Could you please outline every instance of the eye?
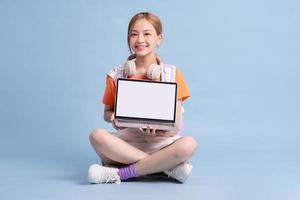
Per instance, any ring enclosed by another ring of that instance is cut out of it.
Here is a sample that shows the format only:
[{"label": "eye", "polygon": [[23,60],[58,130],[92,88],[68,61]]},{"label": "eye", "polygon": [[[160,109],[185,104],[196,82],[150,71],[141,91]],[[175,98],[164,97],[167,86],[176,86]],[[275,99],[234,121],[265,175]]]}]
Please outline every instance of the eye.
[{"label": "eye", "polygon": [[146,33],[143,35],[149,36],[152,34],[150,33]]},{"label": "eye", "polygon": [[136,37],[137,35],[137,33],[131,33],[130,36],[132,37]]}]

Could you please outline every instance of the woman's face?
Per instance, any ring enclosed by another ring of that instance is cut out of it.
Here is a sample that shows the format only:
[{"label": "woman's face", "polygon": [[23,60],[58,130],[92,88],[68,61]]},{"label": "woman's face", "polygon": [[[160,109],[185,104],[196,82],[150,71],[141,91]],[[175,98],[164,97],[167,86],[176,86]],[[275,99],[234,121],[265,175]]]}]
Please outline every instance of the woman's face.
[{"label": "woman's face", "polygon": [[131,31],[129,34],[129,41],[130,47],[136,55],[137,56],[144,56],[152,54],[155,55],[155,48],[161,41],[161,35],[157,35],[157,33],[155,29],[151,23],[150,23],[145,19],[140,19],[136,21],[132,27]]}]

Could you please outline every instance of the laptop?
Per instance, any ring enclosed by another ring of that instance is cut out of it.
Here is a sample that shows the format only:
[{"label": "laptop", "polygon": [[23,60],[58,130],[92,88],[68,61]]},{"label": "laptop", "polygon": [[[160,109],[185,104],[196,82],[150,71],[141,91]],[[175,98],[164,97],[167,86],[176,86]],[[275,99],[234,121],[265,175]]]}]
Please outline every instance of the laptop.
[{"label": "laptop", "polygon": [[147,128],[147,126],[154,127],[159,130],[178,130],[175,126],[176,112],[177,88],[177,84],[172,82],[164,82],[145,80],[140,80],[119,78],[117,81],[117,85],[114,116],[116,125],[120,127]]}]

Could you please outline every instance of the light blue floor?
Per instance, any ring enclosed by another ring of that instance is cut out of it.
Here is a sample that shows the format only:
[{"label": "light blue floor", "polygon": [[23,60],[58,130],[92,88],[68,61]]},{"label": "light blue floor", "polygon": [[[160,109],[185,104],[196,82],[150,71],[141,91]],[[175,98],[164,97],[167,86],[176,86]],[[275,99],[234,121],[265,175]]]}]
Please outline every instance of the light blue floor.
[{"label": "light blue floor", "polygon": [[48,144],[34,147],[34,142],[27,146],[25,141],[17,141],[13,146],[20,149],[13,151],[5,151],[10,144],[8,143],[1,145],[1,163],[0,167],[1,177],[0,191],[1,199],[95,199],[103,198],[108,199],[118,199],[122,198],[131,199],[165,199],[166,197],[174,199],[214,199],[218,200],[262,199],[270,199],[295,200],[299,199],[300,173],[299,145],[298,141],[292,141],[282,140],[275,143],[266,142],[267,138],[253,140],[253,137],[249,137],[247,142],[237,136],[219,130],[218,134],[212,137],[207,133],[198,137],[199,147],[192,160],[194,168],[190,177],[186,183],[181,184],[163,179],[153,180],[143,180],[124,182],[119,185],[110,184],[104,185],[91,185],[87,183],[86,176],[88,165],[99,161],[89,146],[84,134],[82,134],[81,143],[73,140],[74,144],[51,144],[50,136]]},{"label": "light blue floor", "polygon": [[299,187],[300,183],[299,166],[299,161],[278,158],[278,152],[274,152],[276,158],[270,158],[274,155],[267,155],[261,156],[260,160],[252,160],[255,158],[242,158],[232,155],[227,155],[221,154],[208,159],[203,156],[198,162],[194,162],[194,170],[188,181],[184,184],[179,184],[174,182],[161,180],[149,181],[124,182],[119,185],[89,185],[86,181],[86,171],[89,164],[96,160],[84,158],[62,158],[54,159],[54,162],[48,161],[44,159],[27,159],[23,158],[15,159],[5,159],[1,161],[1,199],[97,199],[101,198],[110,199],[128,198],[137,199],[165,199],[162,197],[169,197],[175,199],[191,198],[192,199],[258,199],[287,199],[294,200],[299,199]]}]

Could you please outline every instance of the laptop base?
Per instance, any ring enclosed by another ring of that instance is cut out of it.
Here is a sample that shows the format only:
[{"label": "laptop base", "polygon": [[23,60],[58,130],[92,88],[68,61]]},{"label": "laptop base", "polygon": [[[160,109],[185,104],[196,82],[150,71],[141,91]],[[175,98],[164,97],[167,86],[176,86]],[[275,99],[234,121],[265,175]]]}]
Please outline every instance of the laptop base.
[{"label": "laptop base", "polygon": [[154,126],[157,130],[174,131],[178,131],[178,128],[173,124],[166,124],[144,123],[139,123],[135,122],[133,123],[121,120],[115,119],[115,124],[119,127],[137,128],[141,128],[145,129],[149,126],[154,128]]}]

